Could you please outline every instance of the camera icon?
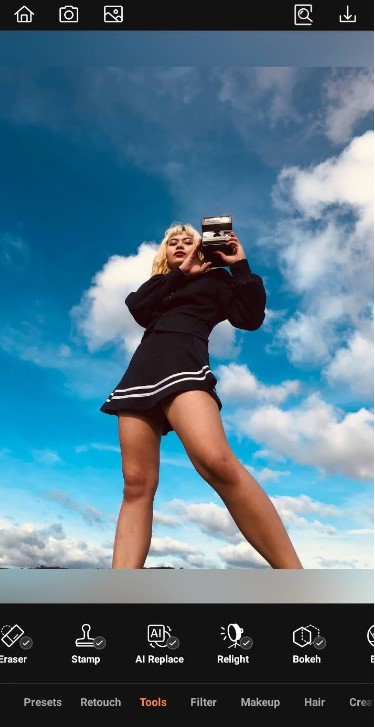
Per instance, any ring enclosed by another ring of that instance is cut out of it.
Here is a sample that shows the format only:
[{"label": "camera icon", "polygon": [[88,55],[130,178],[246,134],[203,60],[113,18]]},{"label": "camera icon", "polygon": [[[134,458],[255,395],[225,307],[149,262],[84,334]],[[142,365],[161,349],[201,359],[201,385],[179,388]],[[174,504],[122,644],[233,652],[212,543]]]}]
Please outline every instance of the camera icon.
[{"label": "camera icon", "polygon": [[311,26],[313,22],[312,14],[313,8],[313,4],[294,4],[294,25],[299,26]]},{"label": "camera icon", "polygon": [[78,7],[70,6],[64,6],[59,8],[59,23],[78,23]]}]

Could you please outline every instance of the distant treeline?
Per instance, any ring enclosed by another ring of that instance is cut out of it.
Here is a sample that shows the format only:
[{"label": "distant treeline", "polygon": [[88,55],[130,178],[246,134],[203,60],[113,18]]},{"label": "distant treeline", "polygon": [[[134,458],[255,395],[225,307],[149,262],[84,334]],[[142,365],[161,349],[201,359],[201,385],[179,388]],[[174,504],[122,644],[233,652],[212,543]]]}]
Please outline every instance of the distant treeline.
[{"label": "distant treeline", "polygon": [[[60,566],[51,566],[39,565],[37,566],[21,566],[20,569],[67,569],[71,570],[71,568],[68,568]],[[152,566],[154,567],[149,567],[143,569],[174,569],[173,567],[169,566]],[[0,566],[0,569],[8,569],[10,568]]]}]

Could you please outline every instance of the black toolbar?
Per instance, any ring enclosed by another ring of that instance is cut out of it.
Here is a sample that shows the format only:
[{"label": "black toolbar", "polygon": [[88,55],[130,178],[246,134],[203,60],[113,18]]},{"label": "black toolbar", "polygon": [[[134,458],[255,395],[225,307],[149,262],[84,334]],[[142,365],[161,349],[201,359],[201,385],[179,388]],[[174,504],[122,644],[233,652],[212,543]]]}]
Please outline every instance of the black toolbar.
[{"label": "black toolbar", "polygon": [[142,4],[131,1],[123,5],[105,4],[96,0],[85,1],[70,5],[57,2],[42,3],[38,0],[32,0],[27,5],[11,2],[2,4],[0,11],[0,30],[18,30],[22,31],[45,30],[74,31],[96,30],[113,31],[135,31],[188,30],[217,31],[222,30],[283,31],[290,30],[307,32],[332,30],[337,31],[374,30],[374,8],[372,3],[365,3],[358,0],[351,4],[341,0],[335,0],[328,3],[295,3],[282,1],[277,3],[248,4],[235,0],[228,6],[223,5],[219,7],[208,3],[188,2],[183,7],[179,4],[153,3]]},{"label": "black toolbar", "polygon": [[13,716],[29,713],[78,714],[97,711],[134,716],[145,713],[182,715],[191,714],[257,715],[257,724],[276,724],[283,715],[304,716],[313,714],[321,725],[328,724],[333,715],[351,718],[351,723],[373,725],[374,610],[372,604],[143,604],[8,604],[0,606],[0,685],[3,709],[9,707]]}]

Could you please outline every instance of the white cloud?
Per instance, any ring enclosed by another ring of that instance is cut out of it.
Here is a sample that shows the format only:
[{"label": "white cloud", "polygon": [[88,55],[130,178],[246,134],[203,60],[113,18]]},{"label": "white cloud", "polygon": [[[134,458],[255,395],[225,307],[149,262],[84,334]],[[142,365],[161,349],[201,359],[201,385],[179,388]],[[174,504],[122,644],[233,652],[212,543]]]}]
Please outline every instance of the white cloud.
[{"label": "white cloud", "polygon": [[251,372],[245,364],[238,364],[233,363],[226,365],[219,365],[216,370],[218,378],[218,391],[223,398],[232,401],[265,401],[277,403],[281,403],[290,396],[298,393],[300,389],[300,382],[295,380],[293,381],[284,381],[282,384],[273,386],[266,386],[259,381]]},{"label": "white cloud", "polygon": [[102,512],[88,504],[82,504],[72,499],[65,491],[55,489],[44,492],[43,496],[45,500],[56,502],[64,509],[70,511],[80,514],[86,523],[97,527],[103,525],[104,518]]},{"label": "white cloud", "polygon": [[[180,522],[193,524],[204,535],[233,544],[244,543],[244,538],[226,508],[213,502],[189,503],[176,499],[168,502],[168,507],[179,516]],[[287,528],[293,527],[300,529],[308,528],[332,534],[336,532],[336,528],[329,522],[323,522],[328,519],[338,519],[343,514],[341,509],[335,505],[314,500],[308,496],[302,494],[296,497],[288,496],[276,496],[271,499],[284,523]],[[249,546],[250,552],[254,549]]]},{"label": "white cloud", "polygon": [[211,502],[209,503],[191,503],[176,499],[171,501],[170,506],[180,517],[184,522],[188,522],[197,526],[201,532],[215,538],[224,538],[229,541],[235,542],[242,538],[242,536],[226,508]]},{"label": "white cloud", "polygon": [[[316,517],[325,518],[336,518],[342,515],[342,511],[335,505],[320,502],[306,495],[299,495],[298,497],[284,496],[277,496],[272,498],[274,504],[284,522],[289,525],[296,525],[300,526],[306,525],[308,516],[315,518],[312,522],[316,524]],[[332,525],[328,526],[332,531]]]},{"label": "white cloud", "polygon": [[347,346],[341,348],[337,350],[329,364],[323,372],[327,379],[331,384],[340,383],[347,385],[353,392],[362,396],[373,397],[374,369],[373,365],[374,357],[374,344],[357,331],[353,335],[348,342]]},{"label": "white cloud", "polygon": [[57,452],[47,449],[41,450],[32,450],[32,453],[34,461],[41,464],[45,464],[49,465],[58,464],[62,463],[61,457],[59,456]]},{"label": "white cloud", "polygon": [[[265,317],[264,321],[262,325],[263,330],[271,331],[276,324],[284,318],[287,311],[282,309],[281,310],[273,309],[266,307],[265,312]],[[267,288],[266,276],[262,276],[265,283],[265,287]]]},{"label": "white cloud", "polygon": [[[328,213],[328,221],[332,219],[329,208],[332,205],[348,206],[342,212],[354,211],[357,219],[356,226],[357,232],[371,232],[373,224],[373,131],[369,130],[359,137],[355,137],[337,157],[332,157],[305,170],[298,167],[285,167],[280,174],[274,196],[276,202],[282,201],[284,195],[287,194],[289,203],[307,220],[321,220],[323,212]],[[328,249],[327,254],[333,254]]]},{"label": "white cloud", "polygon": [[168,536],[161,538],[153,536],[150,549],[150,555],[155,556],[181,556],[185,558],[187,554],[194,554],[198,553],[198,549],[188,543],[176,540]]},{"label": "white cloud", "polygon": [[8,233],[0,234],[0,264],[1,264],[11,267],[23,265],[28,260],[30,252],[30,247],[25,241],[18,236]]},{"label": "white cloud", "polygon": [[332,143],[340,144],[349,141],[357,122],[373,111],[374,89],[373,69],[362,68],[349,70],[343,74],[339,71],[334,72],[332,77],[326,83],[323,90],[326,106],[323,126],[326,134]]},{"label": "white cloud", "polygon": [[267,120],[273,125],[279,122],[299,117],[293,104],[293,93],[297,76],[296,69],[289,67],[260,67],[258,68],[227,68],[215,70],[215,77],[220,83],[218,98],[223,103],[230,104],[236,112],[236,123],[241,124],[245,118],[248,125]]},{"label": "white cloud", "polygon": [[219,554],[223,560],[227,567],[238,568],[263,568],[270,567],[265,559],[246,542],[242,542],[236,545],[228,545],[220,549]]},{"label": "white cloud", "polygon": [[228,319],[217,324],[211,333],[209,339],[210,354],[211,356],[223,359],[234,358],[240,353],[240,346],[236,344],[236,336],[238,336],[238,331],[230,324]]},{"label": "white cloud", "polygon": [[94,450],[114,453],[119,454],[120,452],[120,447],[117,445],[112,445],[104,443],[90,443],[83,445],[76,445],[74,449],[77,454],[83,453]]},{"label": "white cloud", "polygon": [[58,355],[64,358],[66,357],[67,358],[71,356],[72,355],[72,351],[71,347],[65,344],[61,344],[57,351]]},{"label": "white cloud", "polygon": [[268,467],[265,467],[259,470],[258,470],[251,466],[245,465],[246,469],[252,474],[255,479],[262,484],[269,482],[277,482],[281,478],[290,476],[291,472],[287,470],[273,470]]},{"label": "white cloud", "polygon": [[106,344],[115,342],[123,345],[128,354],[131,355],[140,341],[144,331],[134,320],[124,302],[127,295],[136,289],[151,276],[152,263],[158,247],[155,243],[141,243],[136,255],[125,256],[113,255],[94,277],[91,286],[84,294],[79,305],[71,309],[72,316],[79,330],[84,336],[90,351],[94,351],[101,348]]},{"label": "white cloud", "polygon": [[179,526],[179,521],[175,517],[157,510],[154,510],[153,517],[153,526],[167,526],[171,528],[175,528]]},{"label": "white cloud", "polygon": [[292,459],[297,464],[316,467],[324,474],[341,474],[347,477],[360,480],[371,480],[373,471],[373,413],[363,408],[355,412],[342,413],[323,401],[318,394],[313,394],[297,406],[286,411],[271,405],[261,406],[254,410],[249,411],[242,409],[227,417],[234,431],[256,440],[279,455]]},{"label": "white cloud", "polygon": [[288,289],[300,297],[299,309],[277,329],[276,337],[286,348],[287,354],[294,363],[328,363],[339,347],[347,343],[348,335],[355,337],[369,317],[369,309],[373,296],[373,132],[369,131],[354,140],[338,155],[307,169],[288,167],[283,169],[274,190],[274,203],[285,216],[267,243],[269,249],[276,250]]},{"label": "white cloud", "polygon": [[276,462],[280,462],[284,463],[286,460],[285,456],[281,455],[282,454],[277,454],[273,451],[266,449],[260,449],[255,451],[253,455],[253,459],[264,459],[270,461]]},{"label": "white cloud", "polygon": [[87,542],[66,537],[61,524],[51,524],[47,529],[39,529],[32,523],[24,523],[20,525],[12,526],[2,523],[0,529],[0,565],[4,567],[37,567],[42,565],[46,567],[83,568],[109,568],[111,553],[92,542]]},{"label": "white cloud", "polygon": [[184,456],[169,456],[161,453],[160,462],[162,465],[171,466],[174,468],[180,468],[191,469],[191,462],[186,455]]}]

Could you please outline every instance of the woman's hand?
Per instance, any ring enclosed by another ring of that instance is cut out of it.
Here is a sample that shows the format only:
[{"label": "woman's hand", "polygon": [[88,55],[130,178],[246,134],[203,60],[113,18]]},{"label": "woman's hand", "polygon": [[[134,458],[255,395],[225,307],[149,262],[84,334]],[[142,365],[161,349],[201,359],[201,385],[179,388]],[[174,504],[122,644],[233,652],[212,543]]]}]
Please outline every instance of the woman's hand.
[{"label": "woman's hand", "polygon": [[212,262],[202,262],[198,255],[198,251],[201,247],[202,238],[200,238],[194,246],[192,250],[179,267],[182,272],[188,277],[198,275],[205,272],[212,266]]},{"label": "woman's hand", "polygon": [[219,250],[215,251],[215,255],[219,255],[224,262],[228,265],[230,265],[240,260],[246,259],[246,255],[244,250],[240,242],[234,232],[231,232],[230,236],[227,241],[226,245],[228,246],[228,253],[225,253]]}]

